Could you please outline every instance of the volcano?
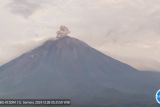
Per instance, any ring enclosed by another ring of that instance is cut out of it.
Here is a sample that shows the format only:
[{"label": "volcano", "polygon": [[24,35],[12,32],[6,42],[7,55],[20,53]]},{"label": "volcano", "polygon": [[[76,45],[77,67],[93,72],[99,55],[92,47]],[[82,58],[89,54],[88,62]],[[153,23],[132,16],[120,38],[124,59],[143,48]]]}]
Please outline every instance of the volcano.
[{"label": "volcano", "polygon": [[67,36],[54,40],[49,40],[44,43],[40,46],[30,51],[25,53],[11,61],[7,63],[0,68],[0,97],[8,99],[50,99],[71,99],[71,107],[118,107],[122,106],[123,107],[127,106],[133,107],[152,106],[156,106],[154,99],[154,93],[157,88],[158,90],[158,85],[160,82],[160,74],[151,72],[142,72],[135,69],[130,66],[119,61],[102,53],[91,47],[85,43],[77,39]]}]

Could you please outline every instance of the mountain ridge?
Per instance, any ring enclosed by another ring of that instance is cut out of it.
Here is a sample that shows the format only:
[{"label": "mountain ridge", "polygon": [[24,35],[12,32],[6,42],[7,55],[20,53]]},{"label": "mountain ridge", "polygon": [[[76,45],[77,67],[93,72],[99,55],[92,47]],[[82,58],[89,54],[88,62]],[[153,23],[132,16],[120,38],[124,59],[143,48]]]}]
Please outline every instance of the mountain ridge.
[{"label": "mountain ridge", "polygon": [[[82,105],[92,105],[96,105],[102,107],[108,105],[115,105],[119,103],[128,104],[140,103],[147,104],[154,104],[151,95],[156,88],[158,88],[159,79],[154,75],[153,77],[156,78],[156,81],[152,80],[146,81],[145,77],[153,79],[151,74],[147,75],[143,72],[138,71],[130,66],[108,56],[102,53],[91,47],[87,44],[77,39],[70,37],[66,36],[55,40],[48,40],[38,47],[18,57],[4,65],[0,69],[0,96],[6,98],[19,98],[17,99],[26,98],[68,98],[72,100],[73,106]],[[130,97],[137,97],[134,101],[127,99]],[[147,96],[147,100],[141,99]]]}]

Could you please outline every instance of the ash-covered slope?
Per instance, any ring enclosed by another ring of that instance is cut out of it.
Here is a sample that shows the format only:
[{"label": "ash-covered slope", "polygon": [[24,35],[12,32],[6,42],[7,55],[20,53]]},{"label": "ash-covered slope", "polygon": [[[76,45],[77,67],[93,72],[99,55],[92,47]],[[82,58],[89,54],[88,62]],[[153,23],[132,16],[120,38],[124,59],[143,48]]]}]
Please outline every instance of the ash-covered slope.
[{"label": "ash-covered slope", "polygon": [[[56,40],[49,40],[39,47],[28,52],[1,67],[0,70],[0,97],[5,98],[53,98],[62,98],[71,99],[72,103],[72,106],[92,107],[95,106],[97,107],[110,106],[137,104],[152,105],[153,100],[151,95],[155,92],[153,91],[158,88],[157,84],[160,82],[157,75],[147,74],[136,70],[128,65],[121,62],[103,54],[92,48],[83,42],[74,38],[66,36],[67,37],[60,38]],[[134,99],[129,99],[134,96]],[[153,77],[151,79],[150,75]]]}]

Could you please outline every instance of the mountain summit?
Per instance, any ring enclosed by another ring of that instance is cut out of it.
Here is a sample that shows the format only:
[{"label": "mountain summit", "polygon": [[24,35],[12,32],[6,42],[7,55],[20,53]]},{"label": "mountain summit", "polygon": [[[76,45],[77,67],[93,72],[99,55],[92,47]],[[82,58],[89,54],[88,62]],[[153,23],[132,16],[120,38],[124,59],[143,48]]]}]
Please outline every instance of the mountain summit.
[{"label": "mountain summit", "polygon": [[[107,56],[91,47],[85,43],[77,39],[65,36],[55,40],[49,40],[40,46],[30,51],[25,53],[4,65],[0,69],[0,97],[5,98],[15,98],[19,99],[23,98],[50,98],[54,99],[61,98],[71,99],[72,105],[70,106],[77,107],[99,107],[116,106],[120,104],[125,105],[137,103],[138,104],[151,104],[150,97],[150,93],[153,89],[149,87],[155,87],[155,81],[150,83],[144,79],[149,77],[149,76],[135,69],[130,66],[112,58]],[[129,97],[134,97],[134,100],[130,100]],[[142,97],[149,96],[144,100]]]}]

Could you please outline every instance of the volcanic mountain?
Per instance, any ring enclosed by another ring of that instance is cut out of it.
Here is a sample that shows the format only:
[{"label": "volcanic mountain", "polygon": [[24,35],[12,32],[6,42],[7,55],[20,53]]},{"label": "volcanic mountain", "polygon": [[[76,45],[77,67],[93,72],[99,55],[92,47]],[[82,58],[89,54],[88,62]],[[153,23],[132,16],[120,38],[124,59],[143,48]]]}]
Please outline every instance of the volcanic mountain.
[{"label": "volcanic mountain", "polygon": [[108,56],[107,56],[79,40],[68,36],[67,36],[54,40],[49,40],[40,46],[30,51],[25,53],[4,65],[0,69],[0,97],[10,99],[16,98],[17,99],[49,99],[47,98],[56,99],[71,99],[71,107],[117,107],[123,106],[122,107],[128,106],[133,107],[152,106],[156,106],[154,99],[154,93],[158,88],[160,74],[151,72],[141,72],[135,69],[130,66]]}]

